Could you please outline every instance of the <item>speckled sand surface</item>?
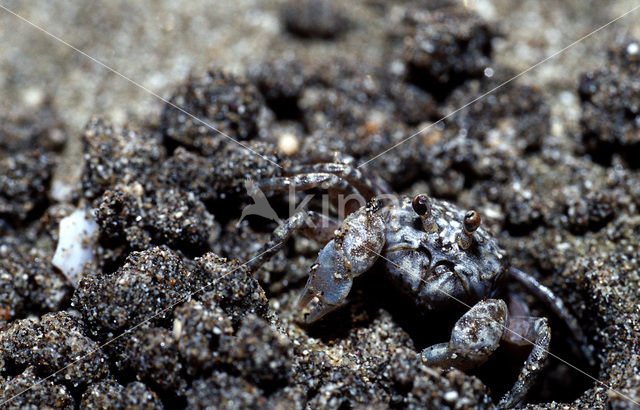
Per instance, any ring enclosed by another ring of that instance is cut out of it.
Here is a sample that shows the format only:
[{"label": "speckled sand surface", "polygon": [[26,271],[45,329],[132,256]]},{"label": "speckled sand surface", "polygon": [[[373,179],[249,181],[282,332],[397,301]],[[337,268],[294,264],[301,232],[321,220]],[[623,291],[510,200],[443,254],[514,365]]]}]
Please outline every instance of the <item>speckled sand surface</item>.
[{"label": "speckled sand surface", "polygon": [[[425,367],[416,356],[418,350],[447,336],[448,319],[421,315],[399,295],[390,296],[377,275],[360,280],[347,306],[311,327],[301,326],[295,304],[319,245],[299,235],[252,279],[240,263],[252,257],[275,225],[257,219],[235,225],[245,204],[242,181],[277,175],[280,171],[267,161],[183,118],[151,94],[0,9],[0,169],[0,400],[40,383],[7,405],[77,408],[274,407],[489,408],[512,383],[523,357],[507,350],[473,374]],[[479,212],[515,265],[539,278],[567,302],[592,342],[598,364],[592,368],[570,350],[568,333],[553,319],[553,353],[615,389],[610,391],[553,357],[526,402],[553,408],[561,401],[580,408],[632,408],[640,398],[640,166],[639,61],[632,37],[640,38],[640,9],[531,71],[514,83],[379,159],[374,169],[405,195],[426,192]],[[413,90],[409,80],[384,70],[413,39],[403,31],[400,9],[420,2],[351,1],[341,9],[349,26],[334,39],[303,39],[284,32],[282,14],[285,1],[146,1],[48,2],[5,0],[1,4],[155,93],[201,115],[223,113],[215,124],[269,159],[287,165],[340,150],[363,161],[638,5],[633,1],[469,1],[477,16],[470,18],[461,2],[454,1],[453,21],[442,25],[444,31],[484,33],[485,23],[493,46],[489,57],[470,46],[444,74],[460,68],[462,81],[441,85],[442,96]],[[92,211],[101,230],[95,258],[77,288],[50,263],[60,234],[58,225],[78,207]],[[281,135],[300,143],[295,155],[288,157]],[[237,117],[227,115],[238,100],[248,109]],[[280,110],[274,102],[295,101],[296,111]],[[188,302],[181,298],[213,282],[211,287]],[[90,352],[90,357],[67,369],[66,364]],[[114,342],[100,346],[133,326],[137,327]],[[139,326],[147,316],[159,310],[163,313]],[[549,315],[537,305],[533,312]]]}]

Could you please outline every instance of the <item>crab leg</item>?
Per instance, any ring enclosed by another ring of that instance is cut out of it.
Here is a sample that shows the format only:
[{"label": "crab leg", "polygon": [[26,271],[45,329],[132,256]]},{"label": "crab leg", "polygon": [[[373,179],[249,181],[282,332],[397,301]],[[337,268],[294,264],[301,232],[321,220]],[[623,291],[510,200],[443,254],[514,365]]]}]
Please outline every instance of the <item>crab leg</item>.
[{"label": "crab leg", "polygon": [[262,247],[258,253],[258,256],[246,264],[250,272],[254,272],[258,269],[274,255],[283,248],[287,241],[295,232],[302,231],[306,236],[314,238],[323,243],[328,241],[339,226],[338,222],[332,218],[313,211],[300,211],[283,222],[273,233],[271,237]]},{"label": "crab leg", "polygon": [[297,175],[271,178],[256,182],[255,186],[261,190],[266,192],[271,191],[287,191],[291,189],[295,191],[300,191],[315,188],[327,189],[334,205],[339,201],[339,195],[352,199],[341,206],[338,205],[338,211],[343,214],[342,216],[350,214],[364,204],[365,200],[362,195],[355,195],[354,188],[349,182],[337,175],[330,173],[312,172]]},{"label": "crab leg", "polygon": [[509,317],[506,302],[496,299],[488,299],[477,303],[456,322],[449,342],[437,344],[424,349],[421,354],[424,363],[430,366],[445,367],[455,367],[462,370],[467,370],[478,366],[486,362],[491,354],[499,347],[501,341],[521,346],[525,346],[533,343],[533,347],[514,385],[501,399],[498,408],[510,408],[519,403],[524,397],[542,368],[547,357],[551,334],[546,318],[526,317]]},{"label": "crab leg", "polygon": [[327,173],[307,173],[290,176],[280,177],[274,177],[255,182],[256,187],[263,191],[286,191],[293,188],[297,191],[305,190],[315,188],[334,189],[346,192],[351,191],[351,185],[345,180],[333,174]]},{"label": "crab leg", "polygon": [[338,163],[320,163],[316,164],[295,166],[286,172],[292,174],[327,173],[335,175],[345,180],[350,184],[357,189],[360,194],[367,200],[369,200],[376,195],[383,194],[390,194],[392,190],[387,183],[378,178],[366,175],[356,167],[348,164]]},{"label": "crab leg", "polygon": [[549,288],[543,285],[531,276],[515,268],[511,267],[508,272],[508,275],[520,284],[555,313],[568,327],[579,346],[573,343],[572,347],[576,352],[580,350],[591,366],[595,365],[592,353],[589,349],[587,339],[584,334],[576,319],[570,312],[562,300],[555,295]]},{"label": "crab leg", "polygon": [[504,341],[513,344],[521,346],[525,346],[533,343],[533,348],[528,357],[522,369],[514,386],[503,396],[498,405],[499,408],[509,408],[515,406],[523,399],[544,366],[544,363],[547,357],[551,336],[551,332],[546,318],[534,317],[513,317],[509,319],[507,331],[504,336]]}]

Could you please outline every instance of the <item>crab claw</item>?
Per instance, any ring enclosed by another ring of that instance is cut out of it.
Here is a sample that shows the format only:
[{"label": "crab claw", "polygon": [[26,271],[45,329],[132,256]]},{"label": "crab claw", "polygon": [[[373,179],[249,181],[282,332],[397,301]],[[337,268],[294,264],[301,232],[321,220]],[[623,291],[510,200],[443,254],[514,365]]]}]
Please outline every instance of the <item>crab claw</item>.
[{"label": "crab claw", "polygon": [[308,305],[313,301],[311,312],[306,316],[305,321],[311,323],[319,319],[339,306],[346,298],[352,286],[352,278],[347,270],[348,262],[343,255],[343,253],[337,250],[335,240],[331,240],[320,252],[316,262],[311,268],[310,275],[298,303],[298,308],[302,309]]},{"label": "crab claw", "polygon": [[342,304],[349,293],[354,278],[369,270],[376,261],[385,241],[384,231],[385,225],[380,215],[375,212],[374,204],[359,209],[359,210],[347,217],[337,232],[335,237],[321,250],[315,264],[311,267],[310,276],[298,304],[301,309],[313,302],[312,310],[306,317],[306,323],[312,323]]}]

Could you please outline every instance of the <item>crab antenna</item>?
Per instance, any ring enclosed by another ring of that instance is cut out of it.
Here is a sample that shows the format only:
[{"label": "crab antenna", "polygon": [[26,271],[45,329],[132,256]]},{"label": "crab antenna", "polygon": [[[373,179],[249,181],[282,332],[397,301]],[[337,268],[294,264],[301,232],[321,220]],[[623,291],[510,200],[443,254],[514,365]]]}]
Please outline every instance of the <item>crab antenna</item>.
[{"label": "crab antenna", "polygon": [[473,233],[477,230],[481,223],[481,217],[479,213],[474,210],[470,210],[464,216],[462,232],[457,235],[458,243],[461,248],[466,250],[470,247],[473,241]]}]

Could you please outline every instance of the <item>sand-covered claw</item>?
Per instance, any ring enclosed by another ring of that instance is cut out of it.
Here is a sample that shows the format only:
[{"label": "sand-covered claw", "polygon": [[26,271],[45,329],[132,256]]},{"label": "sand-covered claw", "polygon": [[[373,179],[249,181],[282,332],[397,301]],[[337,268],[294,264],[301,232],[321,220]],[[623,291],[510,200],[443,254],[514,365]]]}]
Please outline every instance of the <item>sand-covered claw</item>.
[{"label": "sand-covered claw", "polygon": [[336,235],[320,252],[315,264],[311,267],[309,278],[298,304],[299,308],[303,308],[313,302],[311,311],[306,317],[306,322],[310,323],[317,320],[343,303],[350,291],[354,277],[358,276],[370,269],[376,261],[384,245],[384,222],[373,206],[368,206],[362,208],[348,217],[341,226]]},{"label": "sand-covered claw", "polygon": [[299,308],[303,308],[313,301],[311,312],[305,319],[308,324],[319,319],[327,313],[339,306],[346,298],[352,286],[352,278],[347,269],[348,263],[343,254],[337,250],[335,240],[331,240],[320,252],[316,262],[311,268],[309,277],[307,283],[298,303]]}]

